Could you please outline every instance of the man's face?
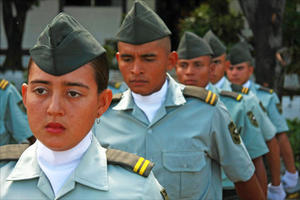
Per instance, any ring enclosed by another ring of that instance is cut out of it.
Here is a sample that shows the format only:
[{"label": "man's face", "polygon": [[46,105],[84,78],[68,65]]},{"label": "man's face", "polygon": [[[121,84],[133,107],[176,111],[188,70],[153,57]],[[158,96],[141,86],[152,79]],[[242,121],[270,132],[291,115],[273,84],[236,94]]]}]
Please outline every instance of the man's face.
[{"label": "man's face", "polygon": [[177,57],[176,51],[171,53],[167,51],[165,45],[161,44],[161,40],[155,41],[139,45],[135,45],[122,42],[118,42],[118,49],[119,51],[116,56],[118,61],[119,68],[123,76],[124,80],[131,90],[136,93],[142,95],[149,95],[159,90],[160,90],[166,79],[166,72],[176,65]]},{"label": "man's face", "polygon": [[226,54],[224,54],[218,57],[213,58],[212,61],[215,65],[214,69],[210,74],[210,82],[214,84],[218,82],[224,75],[226,71],[229,66],[229,61],[226,60]]},{"label": "man's face", "polygon": [[177,77],[179,82],[186,85],[191,85],[200,87],[204,87],[208,84],[209,80],[209,76],[210,72],[214,66],[212,65],[210,56],[201,56],[191,59],[188,60],[184,59],[179,59],[176,66],[176,71]]},{"label": "man's face", "polygon": [[67,150],[75,146],[87,135],[94,123],[95,119],[103,114],[110,104],[112,94],[110,90],[105,90],[99,94],[97,90],[97,85],[95,80],[94,69],[88,64],[87,64],[72,72],[59,76],[54,76],[43,71],[33,62],[31,66],[27,84],[23,84],[22,88],[23,102],[27,109],[28,120],[30,127],[36,138],[49,148],[56,151],[60,151]]},{"label": "man's face", "polygon": [[227,72],[227,76],[230,82],[234,83],[235,84],[242,85],[248,81],[253,72],[253,67],[250,66],[248,62],[242,62],[244,63],[235,64],[237,65],[232,65],[228,68]]}]

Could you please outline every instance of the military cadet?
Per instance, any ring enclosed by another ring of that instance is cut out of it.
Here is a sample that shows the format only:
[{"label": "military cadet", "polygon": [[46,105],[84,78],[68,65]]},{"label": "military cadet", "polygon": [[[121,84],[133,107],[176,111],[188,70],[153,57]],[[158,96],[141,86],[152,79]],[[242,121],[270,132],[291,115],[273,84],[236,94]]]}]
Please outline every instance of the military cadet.
[{"label": "military cadet", "polygon": [[[111,90],[106,89],[108,80],[108,67],[105,50],[88,31],[84,28],[71,16],[61,13],[53,19],[40,35],[36,44],[30,51],[31,58],[29,66],[28,84],[22,86],[23,101],[27,109],[29,125],[38,141],[24,151],[18,161],[10,161],[0,169],[0,199],[94,199],[163,199],[166,193],[160,194],[161,187],[150,171],[154,164],[141,157],[121,151],[109,149],[104,149],[93,135],[91,129],[95,119],[101,116],[109,106],[112,96]],[[18,159],[20,148],[13,146],[3,146],[0,150],[0,159]],[[148,164],[138,171],[135,170],[141,162]],[[138,173],[131,172],[124,168],[128,168]]]},{"label": "military cadet", "polygon": [[280,146],[280,152],[287,170],[282,178],[283,185],[277,181],[277,184],[269,184],[268,195],[270,199],[284,199],[285,197],[284,186],[288,193],[292,193],[294,187],[296,186],[299,179],[298,170],[297,172],[294,163],[293,152],[286,134],[288,127],[284,118],[280,112],[281,109],[279,100],[275,92],[271,89],[266,88],[249,80],[249,78],[252,74],[254,69],[252,62],[252,58],[249,50],[246,43],[241,42],[232,47],[230,54],[230,60],[232,64],[227,71],[228,77],[230,81],[236,84],[241,85],[245,88],[249,89],[253,93],[259,98],[264,106],[269,117],[276,128],[277,132],[276,137]]},{"label": "military cadet", "polygon": [[[217,93],[220,99],[224,103],[236,125],[240,133],[241,137],[256,168],[255,172],[258,178],[266,197],[267,179],[265,169],[263,162],[262,155],[266,154],[269,151],[267,147],[260,129],[252,123],[251,119],[249,119],[247,113],[252,112],[250,108],[243,99],[243,95],[233,92],[221,90],[209,84],[209,76],[215,67],[210,58],[215,55],[214,54],[209,45],[204,40],[193,33],[189,32],[185,32],[180,41],[177,51],[179,59],[176,66],[176,72],[179,82],[184,84],[207,88]],[[223,186],[226,190],[223,196],[226,197],[228,193],[233,193],[234,187],[233,183],[223,174]]]},{"label": "military cadet", "polygon": [[28,124],[27,116],[24,107],[21,96],[15,87],[6,80],[4,79],[0,79],[0,145],[22,143],[27,142],[34,143],[34,138]]},{"label": "military cadet", "polygon": [[[237,85],[232,85],[224,75],[226,70],[230,65],[230,61],[227,59],[226,48],[222,43],[213,33],[214,32],[209,31],[209,32],[205,34],[204,39],[209,43],[213,50],[216,56],[212,59],[215,63],[215,70],[211,73],[210,80],[216,87],[229,91],[238,89],[245,94],[250,94],[243,96],[248,105],[252,105],[253,116],[255,116],[264,136],[266,142],[270,151],[267,155],[267,158],[272,177],[271,181],[273,185],[280,181],[280,168],[279,147],[275,137],[276,130],[271,121],[262,110],[264,108],[255,95],[252,95],[247,88],[242,88]],[[262,109],[258,108],[261,106]]]},{"label": "military cadet", "polygon": [[171,69],[175,66],[177,59],[177,53],[170,50],[170,31],[157,14],[141,1],[135,1],[134,5],[125,18],[117,34],[118,46],[117,57],[119,68],[129,89],[123,93],[114,96],[112,104],[99,123],[95,123],[96,136],[103,145],[139,154],[155,162],[154,173],[158,180],[166,189],[171,199],[222,199],[221,165],[226,173],[235,183],[242,198],[249,199],[265,199],[254,172],[254,167],[248,154],[224,105],[218,101],[217,95],[204,89],[191,86],[187,87],[176,82],[167,74],[167,70]]}]

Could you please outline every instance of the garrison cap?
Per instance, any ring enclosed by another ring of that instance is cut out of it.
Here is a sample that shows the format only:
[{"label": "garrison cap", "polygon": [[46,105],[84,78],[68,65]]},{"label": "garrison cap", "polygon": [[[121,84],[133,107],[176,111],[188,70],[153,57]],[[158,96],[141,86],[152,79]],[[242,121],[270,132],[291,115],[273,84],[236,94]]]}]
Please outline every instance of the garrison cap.
[{"label": "garrison cap", "polygon": [[136,45],[142,44],[154,41],[165,37],[171,35],[171,32],[159,16],[152,10],[143,2],[139,0],[136,0],[133,6],[126,16],[122,23],[116,36],[116,40],[123,42]]},{"label": "garrison cap", "polygon": [[71,16],[65,13],[60,13],[49,23],[40,35],[35,45],[30,50],[30,54],[34,62],[38,65],[40,69],[50,74],[55,76],[59,76],[73,71],[84,65],[105,52],[104,48],[98,42],[78,21]]},{"label": "garrison cap", "polygon": [[225,53],[226,53],[226,48],[225,46],[215,34],[210,30],[204,35],[203,39],[210,45],[210,46],[214,54],[213,57],[218,57]]},{"label": "garrison cap", "polygon": [[248,62],[252,63],[252,57],[250,52],[249,47],[246,42],[239,42],[232,47],[229,52],[229,59],[232,65],[234,65],[239,64],[244,62]]},{"label": "garrison cap", "polygon": [[186,31],[182,37],[179,44],[177,51],[179,59],[191,59],[202,56],[209,55],[213,55],[213,52],[210,47],[205,40],[195,34],[191,32]]}]

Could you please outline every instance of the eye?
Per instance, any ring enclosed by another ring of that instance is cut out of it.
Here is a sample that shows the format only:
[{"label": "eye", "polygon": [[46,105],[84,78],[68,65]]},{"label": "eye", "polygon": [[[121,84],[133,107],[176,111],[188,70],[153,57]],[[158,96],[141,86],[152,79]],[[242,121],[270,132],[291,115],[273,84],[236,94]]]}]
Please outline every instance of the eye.
[{"label": "eye", "polygon": [[42,95],[47,94],[47,90],[45,88],[39,87],[40,88],[36,88],[32,91],[35,93],[39,95]]},{"label": "eye", "polygon": [[155,61],[154,57],[145,57],[144,61],[145,60],[147,62],[151,62]]},{"label": "eye", "polygon": [[216,64],[220,64],[222,62],[220,60],[219,60],[212,61]]},{"label": "eye", "polygon": [[179,63],[179,65],[181,68],[185,68],[189,65],[187,63],[181,62],[183,63]]},{"label": "eye", "polygon": [[122,61],[127,62],[131,62],[133,59],[130,57],[122,57]]},{"label": "eye", "polygon": [[81,94],[75,91],[69,91],[68,90],[67,95],[73,98],[75,98],[81,96]]},{"label": "eye", "polygon": [[198,67],[202,67],[203,66],[202,63],[197,62],[193,64],[195,65],[193,66]]}]

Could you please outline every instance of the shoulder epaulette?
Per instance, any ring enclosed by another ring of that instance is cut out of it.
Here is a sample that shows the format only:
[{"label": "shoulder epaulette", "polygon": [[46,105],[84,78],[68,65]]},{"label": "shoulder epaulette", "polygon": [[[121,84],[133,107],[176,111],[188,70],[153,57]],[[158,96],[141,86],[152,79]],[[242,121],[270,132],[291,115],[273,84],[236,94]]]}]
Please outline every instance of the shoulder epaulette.
[{"label": "shoulder epaulette", "polygon": [[112,98],[112,102],[119,101],[120,101],[123,95],[123,93],[118,93],[114,94]]},{"label": "shoulder epaulette", "polygon": [[0,78],[0,89],[5,90],[9,84],[9,82],[7,80],[3,79],[1,80]]},{"label": "shoulder epaulette", "polygon": [[154,163],[153,163],[148,160],[144,159],[144,158],[131,153],[125,152],[120,150],[112,149],[107,149],[106,154],[108,163],[111,164],[119,165],[132,171],[140,175],[145,177],[149,176],[149,175],[151,171],[154,166]]},{"label": "shoulder epaulette", "polygon": [[241,101],[243,97],[241,94],[235,92],[227,91],[223,90],[225,91],[221,91],[220,94],[221,95],[223,96],[232,98],[236,100],[237,101]]},{"label": "shoulder epaulette", "polygon": [[267,92],[271,94],[274,92],[273,89],[272,89],[266,87],[260,86],[259,89],[260,90]]},{"label": "shoulder epaulette", "polygon": [[122,83],[123,82],[109,82],[109,85],[117,89],[119,89]]},{"label": "shoulder epaulette", "polygon": [[6,145],[0,146],[0,161],[7,161],[18,160],[21,155],[30,145],[28,144],[10,144]]},{"label": "shoulder epaulette", "polygon": [[244,94],[248,94],[249,92],[249,88],[241,86],[242,85],[232,84],[231,83],[231,87],[234,92],[243,93]]},{"label": "shoulder epaulette", "polygon": [[183,94],[186,96],[194,97],[199,99],[207,103],[207,104],[214,105],[216,104],[218,100],[218,96],[216,94],[209,90],[204,89],[204,88],[193,86],[185,86],[184,91],[183,89]]}]

